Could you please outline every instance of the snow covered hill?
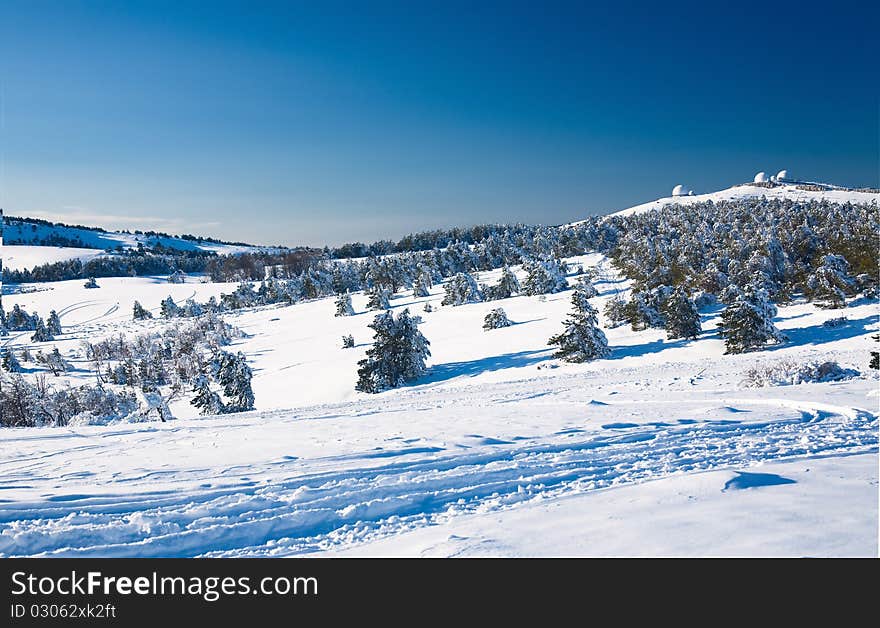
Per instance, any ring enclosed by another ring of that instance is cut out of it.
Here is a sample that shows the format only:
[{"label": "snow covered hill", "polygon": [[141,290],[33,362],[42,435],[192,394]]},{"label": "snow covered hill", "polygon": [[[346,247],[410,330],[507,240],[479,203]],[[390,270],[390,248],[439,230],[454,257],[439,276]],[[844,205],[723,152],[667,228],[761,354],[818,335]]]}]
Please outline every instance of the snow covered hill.
[{"label": "snow covered hill", "polygon": [[133,249],[141,245],[149,249],[157,247],[183,252],[190,251],[214,252],[218,254],[233,254],[267,249],[266,248],[243,244],[222,243],[203,239],[178,237],[151,233],[137,233],[117,232],[23,219],[4,217],[3,222],[3,267],[13,270],[28,269],[38,265],[73,259],[86,260],[104,255],[106,251],[117,249]]},{"label": "snow covered hill", "polygon": [[783,198],[804,201],[825,199],[831,202],[873,203],[880,204],[880,192],[852,190],[824,184],[778,183],[770,187],[766,185],[748,184],[737,185],[719,191],[701,194],[678,195],[666,197],[617,211],[609,215],[624,216],[642,213],[672,205],[689,205],[709,201],[730,201],[749,198]]}]

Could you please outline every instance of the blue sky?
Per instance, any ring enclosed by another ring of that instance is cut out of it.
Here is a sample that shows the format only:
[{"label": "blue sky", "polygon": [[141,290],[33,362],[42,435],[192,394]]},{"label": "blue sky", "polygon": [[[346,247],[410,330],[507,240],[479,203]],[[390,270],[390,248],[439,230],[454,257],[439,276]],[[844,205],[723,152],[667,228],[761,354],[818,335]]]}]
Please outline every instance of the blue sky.
[{"label": "blue sky", "polygon": [[397,237],[414,230],[488,222],[559,223],[665,196],[677,182],[707,192],[750,179],[756,171],[786,168],[796,176],[850,185],[878,185],[878,71],[875,27],[879,10],[867,3],[814,6],[802,2],[725,5],[615,2],[605,7],[549,2],[286,2],[0,2],[0,203],[6,212],[121,228],[154,228],[270,244],[318,244]]}]

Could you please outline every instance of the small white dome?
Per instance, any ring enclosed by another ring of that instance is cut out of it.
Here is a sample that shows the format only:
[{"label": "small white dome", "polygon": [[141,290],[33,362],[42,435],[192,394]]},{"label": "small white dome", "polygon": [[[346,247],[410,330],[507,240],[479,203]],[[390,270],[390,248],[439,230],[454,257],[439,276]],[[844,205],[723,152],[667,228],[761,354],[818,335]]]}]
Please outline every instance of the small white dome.
[{"label": "small white dome", "polygon": [[783,169],[778,172],[776,176],[776,180],[779,181],[783,181],[788,179],[789,177],[787,170]]},{"label": "small white dome", "polygon": [[672,191],[672,196],[681,196],[688,195],[690,191],[689,191],[687,187],[681,184],[677,184]]},{"label": "small white dome", "polygon": [[754,178],[754,182],[757,183],[764,183],[768,182],[768,177],[766,173],[762,171],[756,174]]}]

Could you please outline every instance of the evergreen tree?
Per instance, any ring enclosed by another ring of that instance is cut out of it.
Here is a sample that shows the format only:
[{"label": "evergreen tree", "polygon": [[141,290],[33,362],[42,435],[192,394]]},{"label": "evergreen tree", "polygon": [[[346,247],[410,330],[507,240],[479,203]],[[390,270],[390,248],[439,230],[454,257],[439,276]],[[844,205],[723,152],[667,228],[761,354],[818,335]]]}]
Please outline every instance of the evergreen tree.
[{"label": "evergreen tree", "polygon": [[849,263],[840,255],[825,255],[822,259],[821,265],[807,278],[805,294],[812,300],[817,302],[820,306],[833,309],[845,307],[847,295],[854,292],[855,281],[849,274]]},{"label": "evergreen tree", "polygon": [[172,297],[170,295],[160,303],[160,311],[163,318],[174,318],[181,315],[181,308],[177,306]]},{"label": "evergreen tree", "polygon": [[520,293],[522,289],[518,279],[509,266],[505,265],[502,269],[501,275],[497,284],[489,288],[486,292],[487,296],[487,300],[497,300],[509,298],[515,294]]},{"label": "evergreen tree", "polygon": [[630,322],[628,318],[626,305],[628,303],[617,293],[606,302],[604,310],[604,314],[609,328],[615,328]]},{"label": "evergreen tree", "polygon": [[349,334],[342,337],[342,348],[352,348],[355,346],[355,342],[353,336]]},{"label": "evergreen tree", "polygon": [[572,302],[573,310],[563,324],[565,328],[561,333],[549,338],[548,345],[555,345],[559,347],[553,356],[563,360],[577,363],[599,358],[607,357],[610,353],[606,337],[598,326],[597,313],[590,303],[585,292],[576,289],[572,296]]},{"label": "evergreen tree", "polygon": [[663,318],[659,311],[654,305],[654,301],[649,293],[634,291],[631,296],[624,309],[625,317],[630,322],[632,330],[637,331],[652,328],[657,328],[664,327],[664,323]]},{"label": "evergreen tree", "polygon": [[484,319],[483,329],[487,331],[501,328],[511,326],[512,324],[503,308],[496,308],[487,313]]},{"label": "evergreen tree", "polygon": [[251,385],[252,371],[247,364],[245,357],[241,352],[234,354],[222,351],[217,370],[217,378],[227,400],[226,407],[228,412],[241,412],[253,409],[255,400]]},{"label": "evergreen tree", "polygon": [[152,318],[152,314],[147,310],[136,300],[133,305],[133,320],[144,320]]},{"label": "evergreen tree", "polygon": [[[880,369],[880,352],[876,351],[871,351],[870,354],[869,368],[876,369],[874,370]],[[875,342],[880,342],[880,335],[873,335],[872,338]]]},{"label": "evergreen tree", "polygon": [[362,392],[375,393],[403,385],[420,377],[426,372],[425,359],[430,356],[429,342],[418,329],[416,324],[406,308],[395,321],[393,313],[389,311],[379,314],[369,326],[375,332],[373,346],[367,350],[365,358],[359,361],[358,378],[355,389]]},{"label": "evergreen tree", "polygon": [[38,317],[37,316],[34,333],[31,337],[31,341],[36,342],[46,342],[54,340],[54,338],[49,332],[42,318]]},{"label": "evergreen tree", "polygon": [[782,343],[786,338],[775,326],[772,320],[776,313],[776,308],[769,300],[766,292],[763,288],[749,286],[736,300],[725,308],[721,315],[721,322],[719,326],[719,334],[725,341],[728,354],[741,353],[762,348],[768,343]]},{"label": "evergreen tree", "polygon": [[386,310],[390,309],[390,301],[391,293],[390,289],[378,284],[376,284],[367,291],[368,297],[367,308],[371,310]]},{"label": "evergreen tree", "polygon": [[202,415],[209,415],[222,414],[226,412],[226,408],[219,394],[215,391],[211,389],[209,379],[204,375],[197,377],[193,390],[195,396],[189,403],[199,409]]},{"label": "evergreen tree", "polygon": [[87,281],[85,282],[84,287],[88,289],[92,289],[99,288],[99,286],[96,281],[97,280],[93,277],[89,277]]},{"label": "evergreen tree", "polygon": [[63,333],[59,315],[57,313],[55,310],[51,310],[48,318],[46,322],[46,327],[49,334],[51,336],[61,335]]},{"label": "evergreen tree", "polygon": [[683,286],[678,286],[663,304],[662,312],[665,319],[665,327],[668,339],[684,338],[689,339],[696,338],[701,332],[701,322],[699,313],[694,303],[689,297]]},{"label": "evergreen tree", "polygon": [[413,296],[417,298],[427,297],[430,296],[430,289],[433,284],[432,278],[430,272],[421,267],[413,282]]},{"label": "evergreen tree", "polygon": [[524,295],[532,296],[560,292],[568,289],[568,284],[565,278],[565,271],[564,264],[554,258],[539,260],[531,260],[522,265],[527,272],[527,277],[522,286],[522,291]]},{"label": "evergreen tree", "polygon": [[586,294],[588,298],[592,298],[598,296],[598,291],[591,281],[588,276],[581,276],[578,280],[576,285],[577,289],[581,291]]},{"label": "evergreen tree", "polygon": [[21,372],[21,366],[12,349],[6,348],[3,354],[1,367],[8,372],[12,373]]},{"label": "evergreen tree", "polygon": [[478,302],[482,301],[482,295],[474,278],[468,272],[459,272],[443,286],[446,293],[440,305],[448,305],[457,306],[473,302]]},{"label": "evergreen tree", "polygon": [[338,294],[335,304],[336,308],[335,317],[350,316],[355,314],[352,304],[351,295],[347,292]]}]

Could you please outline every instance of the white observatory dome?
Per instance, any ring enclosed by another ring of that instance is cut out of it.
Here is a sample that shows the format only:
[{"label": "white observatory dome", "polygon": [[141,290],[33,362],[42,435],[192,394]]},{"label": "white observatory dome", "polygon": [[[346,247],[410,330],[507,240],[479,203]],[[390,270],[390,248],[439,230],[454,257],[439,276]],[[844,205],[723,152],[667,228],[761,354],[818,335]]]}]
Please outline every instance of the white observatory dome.
[{"label": "white observatory dome", "polygon": [[761,171],[756,174],[754,178],[754,182],[757,183],[767,183],[769,179],[768,178],[767,174],[765,172]]},{"label": "white observatory dome", "polygon": [[788,179],[789,178],[788,171],[784,169],[778,172],[776,176],[776,180],[779,181],[783,181]]},{"label": "white observatory dome", "polygon": [[687,187],[681,184],[677,184],[672,191],[672,196],[681,196],[688,195],[690,192]]}]

